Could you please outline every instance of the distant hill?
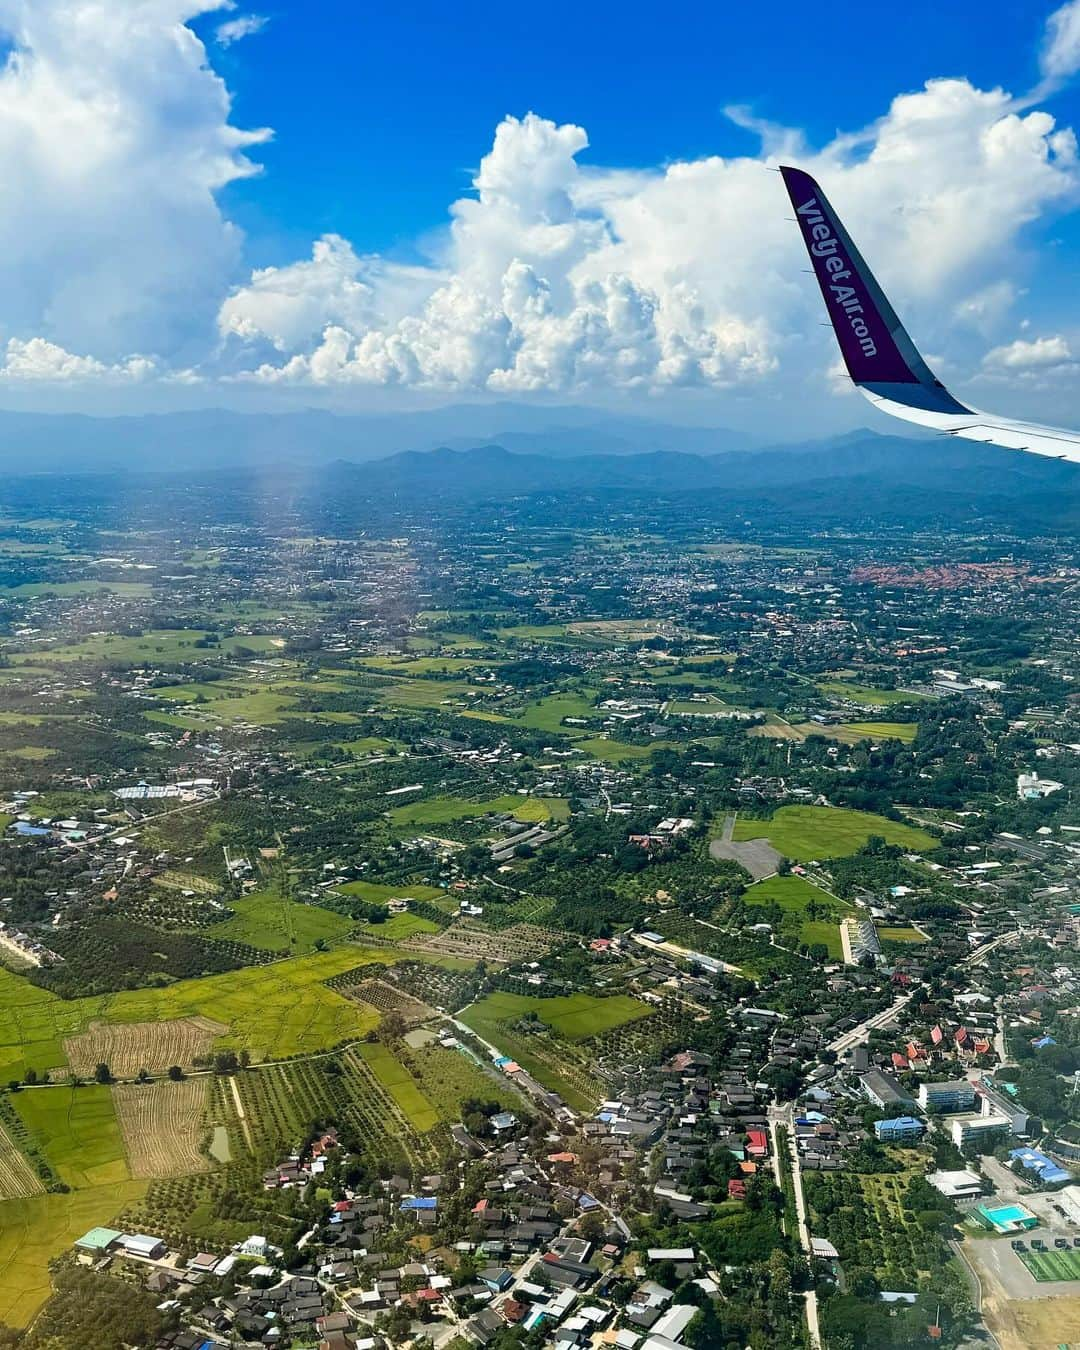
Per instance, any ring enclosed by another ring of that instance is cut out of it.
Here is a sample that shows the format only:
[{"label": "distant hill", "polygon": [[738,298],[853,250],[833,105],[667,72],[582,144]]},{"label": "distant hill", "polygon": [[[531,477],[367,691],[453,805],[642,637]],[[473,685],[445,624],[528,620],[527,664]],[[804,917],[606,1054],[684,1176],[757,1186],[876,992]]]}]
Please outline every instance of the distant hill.
[{"label": "distant hill", "polygon": [[[366,528],[401,507],[423,511],[430,502],[455,503],[463,510],[533,498],[548,498],[553,519],[583,522],[617,510],[645,520],[655,506],[662,516],[727,523],[763,518],[817,528],[876,525],[905,529],[926,525],[1027,534],[1080,534],[1080,469],[1077,465],[950,438],[882,436],[867,430],[796,445],[704,452],[666,447],[669,429],[642,423],[665,449],[570,454],[570,436],[608,445],[624,431],[581,425],[549,433],[566,436],[559,452],[512,452],[500,444],[403,450],[375,458],[375,449],[388,443],[371,430],[365,455],[357,451],[358,420],[308,413],[291,415],[175,414],[165,418],[111,419],[109,425],[123,423],[121,439],[100,453],[123,463],[93,463],[62,455],[65,471],[49,472],[52,451],[31,450],[32,443],[52,446],[57,426],[80,427],[92,418],[31,418],[20,424],[15,414],[0,415],[0,467],[7,466],[6,497],[42,503],[75,490],[104,508],[122,497],[126,508],[152,519],[169,497],[171,510],[229,511],[231,519],[286,525],[294,514],[323,530]],[[221,448],[226,430],[236,436],[234,461]],[[678,429],[692,445],[700,433]],[[520,448],[535,434],[531,432],[516,438]],[[183,448],[200,443],[197,455]]]},{"label": "distant hill", "polygon": [[463,449],[497,442],[510,452],[563,457],[590,454],[627,455],[665,450],[704,454],[751,448],[761,440],[720,428],[683,427],[586,408],[547,408],[517,404],[461,404],[429,411],[386,414],[336,414],[318,410],[275,413],[245,413],[219,409],[116,417],[0,411],[0,471],[13,472],[32,466],[36,472],[95,472],[122,469],[195,469],[266,464],[301,468],[342,458],[361,463],[409,450],[426,451],[442,445]]},{"label": "distant hill", "polygon": [[708,497],[715,505],[750,511],[759,506],[794,519],[837,523],[871,517],[959,524],[986,524],[1031,532],[1080,530],[1080,466],[954,439],[890,437],[865,431],[807,445],[705,456],[666,451],[630,456],[588,455],[564,458],[510,453],[495,445],[464,452],[443,448],[425,454],[405,453],[363,466],[340,462],[329,467],[324,489],[340,499],[392,496],[400,500],[433,496],[463,503],[523,494],[601,494]]}]

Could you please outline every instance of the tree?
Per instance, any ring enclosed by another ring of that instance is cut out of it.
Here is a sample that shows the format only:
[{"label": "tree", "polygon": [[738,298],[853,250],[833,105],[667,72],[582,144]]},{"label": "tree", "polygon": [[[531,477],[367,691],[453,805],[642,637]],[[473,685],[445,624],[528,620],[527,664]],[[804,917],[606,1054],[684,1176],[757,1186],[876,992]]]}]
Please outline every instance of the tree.
[{"label": "tree", "polygon": [[182,1081],[185,1075],[181,1066],[173,1064],[167,1069],[167,1075],[170,1081],[177,1082]]},{"label": "tree", "polygon": [[96,1066],[94,1074],[95,1080],[98,1084],[107,1085],[113,1081],[113,1077],[109,1065],[105,1062],[99,1062]]}]

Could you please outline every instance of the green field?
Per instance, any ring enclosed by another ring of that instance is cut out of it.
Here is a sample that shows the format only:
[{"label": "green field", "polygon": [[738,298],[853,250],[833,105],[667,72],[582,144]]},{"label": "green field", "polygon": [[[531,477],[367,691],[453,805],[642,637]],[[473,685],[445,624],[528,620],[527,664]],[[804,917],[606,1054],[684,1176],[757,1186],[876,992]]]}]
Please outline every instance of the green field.
[{"label": "green field", "polygon": [[357,930],[358,939],[362,939],[364,932],[368,931],[373,936],[397,942],[421,934],[428,934],[440,931],[438,924],[427,918],[411,913],[391,914],[383,924],[371,924],[367,929],[361,928]]},{"label": "green field", "polygon": [[422,1134],[430,1130],[440,1121],[439,1113],[426,1096],[407,1069],[394,1057],[386,1046],[376,1041],[358,1046],[360,1054],[379,1082],[387,1091],[416,1130]]},{"label": "green field", "polygon": [[870,813],[831,807],[809,806],[785,806],[778,809],[770,820],[759,820],[740,816],[736,821],[734,835],[736,842],[765,837],[783,855],[795,861],[807,861],[852,855],[872,836],[881,836],[889,843],[914,851],[927,851],[937,847],[937,840],[925,831]]},{"label": "green field", "polygon": [[580,718],[590,718],[598,715],[594,695],[568,693],[550,695],[526,706],[517,720],[529,728],[553,734],[582,735],[582,728],[562,727],[562,720],[567,717]]},{"label": "green field", "polygon": [[65,597],[94,594],[102,590],[123,596],[143,598],[152,594],[152,587],[149,583],[84,580],[60,583],[39,581],[24,583],[15,587],[5,588],[0,593],[3,597],[29,598],[46,595],[53,595]]},{"label": "green field", "polygon": [[390,706],[406,709],[436,708],[445,703],[451,702],[468,704],[479,697],[480,690],[461,681],[438,681],[416,678],[406,680],[372,691],[378,700]]},{"label": "green field", "polygon": [[387,673],[406,676],[422,676],[434,674],[452,674],[471,669],[481,665],[491,665],[478,656],[467,657],[457,656],[429,656],[421,657],[404,655],[400,656],[370,656],[358,658],[357,662],[359,666]]},{"label": "green field", "polygon": [[111,1088],[94,1084],[80,1087],[54,1087],[26,1089],[11,1096],[10,1101],[39,1144],[61,1180],[73,1188],[95,1187],[126,1181],[130,1176],[121,1134],[116,1120]]},{"label": "green field", "polygon": [[230,902],[233,916],[204,930],[207,937],[244,943],[263,950],[301,954],[314,951],[316,941],[331,942],[342,939],[355,925],[346,917],[318,907],[289,901],[273,891],[257,892]]},{"label": "green field", "polygon": [[908,927],[880,927],[876,930],[881,941],[915,944],[923,943],[928,940],[924,934],[914,928]]},{"label": "green field", "polygon": [[546,640],[565,640],[567,636],[567,627],[562,624],[538,625],[523,624],[497,629],[497,637],[504,638]]},{"label": "green field", "polygon": [[[195,643],[206,635],[202,630],[155,630],[139,637],[105,634],[44,648],[35,648],[31,654],[13,656],[13,665],[88,662],[123,665],[158,664],[219,660],[235,646],[243,646],[258,650],[270,650],[275,639],[261,636],[243,636],[223,640],[220,648],[197,647]],[[140,587],[148,592],[150,587]]]},{"label": "green field", "polygon": [[483,1034],[483,1026],[494,1027],[517,1021],[527,1013],[535,1012],[543,1022],[571,1041],[580,1041],[649,1015],[650,1008],[638,1000],[623,994],[601,999],[584,993],[548,998],[540,998],[501,992],[496,992],[473,1004],[461,1018]]},{"label": "green field", "polygon": [[839,699],[845,699],[869,706],[887,707],[896,704],[920,702],[925,696],[894,689],[880,688],[841,681],[825,681],[818,683],[817,687],[821,692]]},{"label": "green field", "polygon": [[[748,907],[776,903],[785,913],[782,933],[785,938],[809,945],[823,943],[828,947],[830,956],[841,960],[843,955],[837,919],[854,911],[852,907],[798,876],[790,875],[770,877],[748,888],[742,899]],[[806,915],[811,903],[815,908],[814,918]]]},{"label": "green field", "polygon": [[673,743],[666,741],[655,741],[645,745],[626,743],[598,736],[576,742],[576,747],[596,759],[612,762],[646,758],[659,749],[670,748]]},{"label": "green field", "polygon": [[503,1076],[484,1070],[460,1049],[448,1049],[432,1044],[412,1052],[411,1057],[419,1072],[423,1091],[444,1121],[455,1123],[461,1119],[463,1103],[468,1100],[497,1100],[508,1109],[520,1109],[521,1099]]},{"label": "green field", "polygon": [[[512,1058],[544,1087],[561,1095],[570,1106],[581,1111],[593,1111],[601,1095],[600,1085],[590,1074],[587,1048],[577,1049],[577,1043],[622,1025],[650,1015],[652,1010],[639,1001],[622,994],[603,999],[582,993],[547,999],[497,992],[480,1000],[461,1014],[461,1020],[485,1040]],[[528,1013],[536,1013],[543,1023],[552,1028],[555,1036],[527,1034],[514,1025]]]},{"label": "green field", "polygon": [[420,885],[406,881],[396,884],[384,884],[365,881],[353,881],[344,884],[337,888],[341,893],[358,897],[372,904],[386,904],[390,899],[409,898],[419,901],[432,901],[445,898],[445,893],[441,888],[425,885]]},{"label": "green field", "polygon": [[510,794],[477,802],[455,797],[438,797],[423,801],[416,801],[391,809],[388,814],[393,823],[400,825],[434,825],[494,813],[508,813],[525,823],[542,823],[552,819],[563,820],[569,815],[567,800],[559,798],[536,798]]},{"label": "green field", "polygon": [[1029,1251],[1017,1254],[1036,1280],[1040,1282],[1072,1281],[1080,1280],[1080,1250],[1071,1249],[1067,1251],[1054,1250],[1041,1253]]},{"label": "green field", "polygon": [[844,723],[828,730],[825,734],[836,735],[836,739],[857,741],[863,739],[894,739],[906,743],[914,742],[918,729],[918,723],[880,721]]},{"label": "green field", "polygon": [[[62,1039],[85,1030],[94,1019],[115,1022],[161,1021],[186,1016],[206,1016],[231,1028],[218,1044],[223,1048],[247,1048],[255,1061],[330,1048],[339,1041],[363,1035],[377,1024],[378,1016],[324,986],[324,980],[369,961],[387,959],[388,950],[346,945],[334,950],[214,976],[178,982],[166,988],[125,991],[97,997],[63,1000],[0,967],[0,1081],[22,1077],[29,1066],[40,1072],[66,1066]],[[419,953],[409,953],[410,959],[424,959]]]},{"label": "green field", "polygon": [[110,1223],[125,1207],[144,1197],[148,1185],[147,1181],[119,1181],[65,1194],[40,1194],[27,1198],[0,1203],[0,1323],[18,1327],[27,1326],[52,1292],[48,1264],[92,1227]]}]

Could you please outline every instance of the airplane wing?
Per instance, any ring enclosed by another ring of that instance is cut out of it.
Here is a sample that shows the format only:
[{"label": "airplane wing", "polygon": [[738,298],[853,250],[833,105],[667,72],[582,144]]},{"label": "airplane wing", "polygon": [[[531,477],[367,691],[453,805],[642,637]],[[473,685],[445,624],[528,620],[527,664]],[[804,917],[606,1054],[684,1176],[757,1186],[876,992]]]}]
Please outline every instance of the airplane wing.
[{"label": "airplane wing", "polygon": [[815,179],[799,169],[784,166],[780,168],[848,373],[859,391],[883,412],[950,435],[1032,453],[1080,462],[1080,433],[1003,418],[974,409],[957,400],[931,372]]}]

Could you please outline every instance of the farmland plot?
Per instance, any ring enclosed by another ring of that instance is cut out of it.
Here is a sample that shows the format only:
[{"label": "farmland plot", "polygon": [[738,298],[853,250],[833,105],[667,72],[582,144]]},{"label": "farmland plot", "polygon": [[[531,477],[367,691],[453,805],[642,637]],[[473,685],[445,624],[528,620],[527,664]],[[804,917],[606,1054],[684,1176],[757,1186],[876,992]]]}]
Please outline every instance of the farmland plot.
[{"label": "farmland plot", "polygon": [[15,1141],[0,1121],[0,1201],[17,1199],[43,1192],[44,1188],[34,1169],[18,1147]]},{"label": "farmland plot", "polygon": [[74,1073],[84,1076],[91,1075],[99,1062],[107,1063],[116,1078],[133,1077],[143,1068],[151,1072],[160,1072],[175,1064],[189,1069],[196,1058],[209,1055],[215,1039],[230,1031],[227,1026],[205,1017],[197,1016],[153,1022],[112,1023],[93,1022],[85,1033],[65,1039],[64,1049]]},{"label": "farmland plot", "polygon": [[411,950],[438,952],[470,959],[509,963],[545,954],[564,939],[550,930],[531,924],[519,923],[493,933],[461,923],[456,923],[449,928],[437,934],[409,939],[400,945]]},{"label": "farmland plot", "polygon": [[407,1024],[414,1025],[422,1022],[432,1015],[432,1010],[413,996],[385,981],[377,979],[367,979],[351,986],[339,987],[338,991],[348,997],[358,999],[370,1005],[381,1013],[395,1013],[401,1016]]},{"label": "farmland plot", "polygon": [[201,1077],[174,1082],[166,1080],[148,1084],[119,1084],[113,1090],[117,1117],[128,1156],[131,1173],[136,1178],[187,1175],[208,1169],[208,1161],[200,1151],[200,1140],[203,1133],[209,1078]]}]

